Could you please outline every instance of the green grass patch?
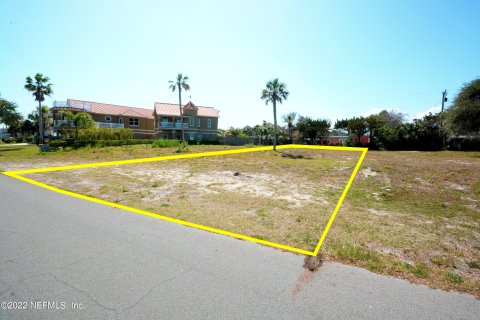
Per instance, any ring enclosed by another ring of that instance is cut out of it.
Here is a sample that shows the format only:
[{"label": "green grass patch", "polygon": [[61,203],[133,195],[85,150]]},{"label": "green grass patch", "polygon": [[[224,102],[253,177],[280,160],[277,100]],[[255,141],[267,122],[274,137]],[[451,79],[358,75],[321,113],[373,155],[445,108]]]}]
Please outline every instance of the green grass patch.
[{"label": "green grass patch", "polygon": [[180,142],[177,140],[168,140],[161,139],[153,141],[152,146],[153,148],[157,148],[174,147],[178,147],[180,146]]},{"label": "green grass patch", "polygon": [[452,283],[459,284],[464,282],[464,278],[460,275],[450,272],[445,275],[446,280],[447,280]]}]

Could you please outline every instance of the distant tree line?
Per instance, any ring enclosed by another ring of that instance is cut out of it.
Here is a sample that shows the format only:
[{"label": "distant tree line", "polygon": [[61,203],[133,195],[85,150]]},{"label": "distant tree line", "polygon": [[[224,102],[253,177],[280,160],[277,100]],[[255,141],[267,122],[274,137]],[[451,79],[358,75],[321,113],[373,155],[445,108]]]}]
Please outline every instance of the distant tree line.
[{"label": "distant tree line", "polygon": [[[284,83],[275,79],[268,82],[260,97],[268,103],[272,102],[274,114],[274,123],[263,121],[262,124],[218,131],[218,137],[255,138],[259,144],[292,143],[321,144],[324,136],[347,136],[347,145],[355,146],[361,144],[362,137],[368,136],[368,147],[372,149],[401,150],[440,150],[446,145],[452,148],[468,145],[470,149],[480,149],[480,78],[465,84],[454,100],[451,107],[442,113],[429,114],[420,119],[415,119],[411,122],[405,122],[406,115],[399,112],[385,110],[367,117],[355,117],[337,120],[332,128],[329,120],[298,115],[295,111],[282,116],[282,125],[276,125],[276,103],[286,99],[289,93]],[[25,118],[18,112],[16,103],[0,97],[0,128],[8,128],[8,133],[17,140],[28,141],[41,140],[41,136],[51,128],[52,122],[48,115],[48,107],[40,105],[46,95],[50,95],[52,91],[49,79],[38,73],[33,79],[27,76],[25,88],[33,94],[39,106]],[[83,112],[77,113],[66,112],[62,115],[73,124],[64,129],[64,134],[78,141],[80,130],[94,127],[93,120],[89,114]],[[187,77],[179,74],[176,83],[172,81],[171,89],[175,88],[188,90]]]},{"label": "distant tree line", "polygon": [[[301,116],[297,116],[297,114],[293,112],[282,116],[284,126],[277,126],[277,134],[279,143],[296,143],[321,144],[321,137],[327,135],[331,125],[330,121],[323,119],[313,119],[309,117]],[[258,138],[259,144],[273,144],[274,132],[274,124],[266,121],[263,121],[262,125],[250,126],[246,126],[242,128],[237,128],[231,127],[226,130],[219,130],[219,135],[222,137],[233,137],[244,138],[251,137]]]},{"label": "distant tree line", "polygon": [[440,150],[446,147],[457,148],[460,143],[464,145],[463,149],[480,149],[480,79],[476,79],[465,85],[456,97],[451,107],[444,112],[434,114],[430,113],[421,119],[415,119],[411,122],[405,122],[405,115],[398,112],[384,110],[377,114],[366,117],[357,117],[336,121],[334,128],[346,131],[350,137],[348,143],[352,145],[359,145],[361,136],[368,133],[369,137],[369,148],[374,149],[399,150]]}]

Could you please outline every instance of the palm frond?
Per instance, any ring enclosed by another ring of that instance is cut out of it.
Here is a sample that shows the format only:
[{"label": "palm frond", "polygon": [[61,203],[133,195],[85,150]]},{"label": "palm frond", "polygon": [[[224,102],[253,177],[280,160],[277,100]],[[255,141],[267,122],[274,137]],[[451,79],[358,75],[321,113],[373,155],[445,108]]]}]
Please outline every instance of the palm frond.
[{"label": "palm frond", "polygon": [[43,79],[44,79],[43,74],[39,73],[37,73],[34,77],[38,85],[38,83],[40,83],[44,82]]}]

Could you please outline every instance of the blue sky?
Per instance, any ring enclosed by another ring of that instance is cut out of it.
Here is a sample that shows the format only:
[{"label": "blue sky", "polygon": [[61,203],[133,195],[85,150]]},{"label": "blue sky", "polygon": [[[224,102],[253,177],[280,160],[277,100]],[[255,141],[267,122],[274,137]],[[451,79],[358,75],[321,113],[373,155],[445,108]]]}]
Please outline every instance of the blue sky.
[{"label": "blue sky", "polygon": [[18,103],[24,116],[36,106],[33,97],[23,87],[26,76],[40,72],[50,77],[54,87],[54,95],[45,101],[48,106],[54,100],[79,99],[138,107],[153,108],[154,101],[178,103],[178,95],[169,91],[168,83],[179,71],[190,76],[191,90],[182,96],[186,102],[191,94],[193,104],[217,107],[221,112],[220,127],[255,125],[265,120],[273,121],[272,108],[259,99],[266,81],[277,77],[287,84],[291,96],[277,109],[279,115],[294,111],[315,118],[335,119],[363,115],[386,108],[398,110],[413,117],[427,110],[436,110],[441,102],[441,92],[446,88],[451,100],[464,83],[480,76],[480,44],[478,37],[480,30],[480,1],[281,1],[66,1],[37,1],[1,0],[0,7],[3,18],[0,22],[0,92],[4,98]]}]

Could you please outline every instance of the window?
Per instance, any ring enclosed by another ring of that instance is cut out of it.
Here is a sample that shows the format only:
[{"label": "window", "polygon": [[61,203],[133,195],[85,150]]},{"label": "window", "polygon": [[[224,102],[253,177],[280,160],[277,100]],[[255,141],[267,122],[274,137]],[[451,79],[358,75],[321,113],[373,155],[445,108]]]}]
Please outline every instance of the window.
[{"label": "window", "polygon": [[211,119],[208,119],[208,128],[211,128],[212,127],[212,123]]},{"label": "window", "polygon": [[201,127],[201,119],[199,118],[197,118],[197,127]]},{"label": "window", "polygon": [[119,118],[119,124],[123,124],[123,118]]},{"label": "window", "polygon": [[130,126],[138,126],[139,124],[139,119],[137,118],[129,118],[129,122]]},{"label": "window", "polygon": [[111,116],[107,116],[109,115],[105,116],[105,121],[107,122],[111,122],[112,119]]},{"label": "window", "polygon": [[189,135],[189,140],[194,140],[194,134],[192,131]]},{"label": "window", "polygon": [[190,126],[194,126],[194,117],[190,117]]},{"label": "window", "polygon": [[202,141],[202,136],[203,135],[199,134],[197,136],[198,141]]}]

